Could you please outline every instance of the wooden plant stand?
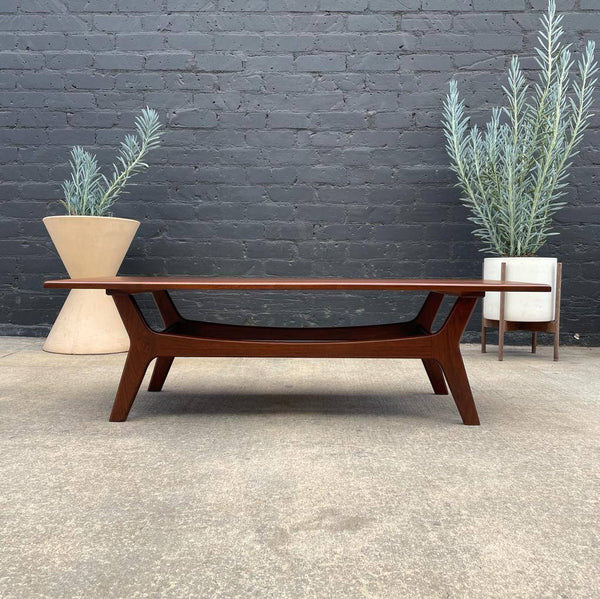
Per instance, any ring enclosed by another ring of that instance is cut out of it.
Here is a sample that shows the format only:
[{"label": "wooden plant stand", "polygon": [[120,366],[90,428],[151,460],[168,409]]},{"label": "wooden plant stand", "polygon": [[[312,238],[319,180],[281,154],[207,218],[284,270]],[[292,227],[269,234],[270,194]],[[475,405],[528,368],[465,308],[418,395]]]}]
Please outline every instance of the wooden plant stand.
[{"label": "wooden plant stand", "polygon": [[[435,394],[448,394],[447,383],[464,424],[477,425],[479,420],[460,350],[460,339],[478,299],[488,291],[550,291],[550,286],[524,283],[474,280],[333,279],[282,279],[155,277],[110,277],[95,279],[73,279],[46,281],[46,288],[103,289],[112,296],[130,338],[130,347],[110,417],[110,422],[126,420],[150,362],[156,360],[148,391],[161,391],[175,357],[392,358],[412,358],[421,359]],[[223,290],[386,291],[428,291],[428,295],[418,315],[409,322],[368,326],[325,328],[272,328],[217,324],[186,319],[181,316],[169,294],[170,290],[216,290]],[[134,296],[141,293],[151,293],[164,321],[164,331],[154,331],[147,323]],[[440,329],[433,332],[434,321],[445,295],[454,296],[454,304]]]},{"label": "wooden plant stand", "polygon": [[[554,334],[553,353],[554,362],[558,360],[559,354],[560,314],[561,293],[562,263],[558,263],[556,277],[554,320],[543,322],[509,321],[504,319],[506,298],[505,291],[500,291],[500,307],[499,320],[487,319],[482,316],[481,340],[481,349],[482,353],[487,353],[487,329],[489,328],[498,330],[499,339],[498,344],[498,360],[503,362],[504,346],[504,334],[508,331],[526,331],[531,332],[531,352],[536,354],[537,346],[537,336],[538,332]],[[506,281],[506,262],[501,263],[501,280]]]}]

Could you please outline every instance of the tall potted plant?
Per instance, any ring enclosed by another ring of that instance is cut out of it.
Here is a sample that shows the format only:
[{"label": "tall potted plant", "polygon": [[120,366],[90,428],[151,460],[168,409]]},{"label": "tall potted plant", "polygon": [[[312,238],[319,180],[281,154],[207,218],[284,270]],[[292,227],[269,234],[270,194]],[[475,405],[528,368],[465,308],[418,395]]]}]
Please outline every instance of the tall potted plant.
[{"label": "tall potted plant", "polygon": [[[71,152],[71,177],[62,184],[64,198],[61,202],[66,209],[67,215],[45,217],[43,222],[71,278],[112,276],[116,274],[140,224],[137,220],[113,217],[110,211],[134,175],[149,167],[144,160],[147,153],[159,145],[161,134],[158,112],[146,107],[136,119],[136,135],[127,135],[121,145],[110,178],[101,173],[95,156],[80,147],[74,147]],[[56,353],[79,354],[113,353],[128,350],[129,341],[112,299],[101,290],[71,290],[43,346],[44,350]]]},{"label": "tall potted plant", "polygon": [[[484,128],[471,127],[459,95],[456,81],[452,81],[445,101],[443,125],[452,169],[456,174],[463,204],[470,210],[469,220],[478,227],[472,233],[484,243],[481,251],[496,255],[484,259],[484,278],[500,279],[501,263],[506,262],[507,280],[547,283],[553,286],[552,294],[506,294],[505,321],[545,322],[553,320],[557,259],[536,256],[549,237],[556,234],[553,230],[553,215],[563,207],[569,169],[590,120],[597,69],[594,56],[595,44],[590,40],[577,64],[577,77],[571,77],[573,61],[570,45],[562,43],[562,15],[557,15],[555,0],[549,0],[547,13],[541,18],[542,28],[539,34],[536,61],[540,69],[539,80],[530,86],[523,74],[518,57],[513,56],[508,73],[508,84],[504,89],[507,106],[493,109],[491,119]],[[484,318],[499,320],[499,293],[487,293],[484,302]]]}]

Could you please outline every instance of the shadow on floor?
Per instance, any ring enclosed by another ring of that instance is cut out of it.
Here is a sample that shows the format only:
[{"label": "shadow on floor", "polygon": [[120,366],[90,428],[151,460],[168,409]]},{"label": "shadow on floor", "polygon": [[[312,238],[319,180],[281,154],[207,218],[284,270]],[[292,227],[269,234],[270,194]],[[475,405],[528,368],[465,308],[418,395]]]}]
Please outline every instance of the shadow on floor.
[{"label": "shadow on floor", "polygon": [[[242,414],[308,414],[388,416],[393,415],[448,422],[449,413],[455,413],[455,406],[451,396],[436,396],[432,394],[414,393],[404,393],[396,395],[353,395],[321,392],[312,394],[252,393],[232,393],[200,394],[196,392],[172,392],[164,391],[160,393],[141,392],[138,396],[129,418],[140,419],[165,414],[173,415],[182,414],[212,415],[217,414],[231,415]],[[452,419],[459,419],[457,412]]]}]

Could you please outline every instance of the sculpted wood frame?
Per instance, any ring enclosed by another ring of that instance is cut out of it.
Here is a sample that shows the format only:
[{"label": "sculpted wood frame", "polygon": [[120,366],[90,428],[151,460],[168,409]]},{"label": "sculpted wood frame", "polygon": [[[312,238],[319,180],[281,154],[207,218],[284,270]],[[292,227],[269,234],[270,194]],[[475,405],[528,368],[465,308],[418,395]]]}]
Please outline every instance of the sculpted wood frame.
[{"label": "sculpted wood frame", "polygon": [[[460,340],[478,299],[487,291],[551,291],[548,285],[480,280],[330,279],[238,279],[169,277],[110,277],[98,279],[65,279],[45,282],[47,288],[83,288],[104,289],[112,296],[130,338],[130,347],[110,416],[112,422],[126,420],[150,362],[156,360],[148,391],[161,391],[175,357],[299,357],[322,358],[412,358],[421,359],[435,394],[448,394],[448,385],[464,425],[478,425],[479,419],[460,351]],[[186,319],[181,316],[169,294],[169,290],[207,290],[212,289],[249,290],[425,291],[429,292],[417,316],[408,322],[369,326],[322,328],[277,328],[217,324]],[[151,292],[164,323],[164,331],[155,331],[149,326],[133,295]],[[440,329],[432,332],[434,321],[445,295],[455,296],[455,302]]]}]

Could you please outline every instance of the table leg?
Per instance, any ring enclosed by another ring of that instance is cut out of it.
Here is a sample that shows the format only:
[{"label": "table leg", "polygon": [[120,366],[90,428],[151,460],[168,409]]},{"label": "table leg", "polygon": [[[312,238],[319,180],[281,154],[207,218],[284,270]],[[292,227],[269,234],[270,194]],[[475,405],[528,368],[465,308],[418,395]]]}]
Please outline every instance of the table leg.
[{"label": "table leg", "polygon": [[[170,295],[166,290],[151,293],[163,321],[165,329],[177,323],[185,321],[177,309]],[[148,388],[149,392],[160,392],[162,389],[171,367],[174,360],[174,357],[158,357],[156,361]]]},{"label": "table leg", "polygon": [[[166,324],[171,323],[162,333],[154,332],[148,325],[133,296],[125,292],[110,291],[130,338],[130,347],[110,418],[112,422],[126,419],[150,362],[158,357],[149,390],[160,390],[175,356],[226,356],[339,357],[359,357],[421,358],[436,394],[447,393],[444,375],[464,424],[480,424],[460,351],[460,340],[478,298],[474,296],[458,297],[442,327],[435,333],[429,332],[442,299],[441,294],[430,294],[417,318],[411,323],[383,327],[387,335],[379,339],[355,339],[344,328],[341,337],[333,337],[331,346],[320,341],[329,339],[330,331],[325,329],[311,333],[315,338],[300,330],[281,338],[282,332],[262,331],[250,338],[248,329],[235,327],[236,334],[229,333],[220,338],[213,329],[220,326],[188,321],[189,325],[183,335],[171,332],[170,327],[184,320],[178,315],[167,294],[161,295],[158,304]],[[206,327],[213,331],[214,341],[208,341],[199,334]],[[356,335],[365,334],[365,329],[361,329]]]},{"label": "table leg", "polygon": [[151,359],[141,353],[137,352],[130,347],[113,406],[109,420],[112,422],[121,422],[126,420],[141,384]]},{"label": "table leg", "polygon": [[448,395],[448,390],[441,365],[436,360],[430,359],[423,359],[422,361],[435,394],[442,395]]},{"label": "table leg", "polygon": [[[430,333],[436,316],[443,301],[443,294],[431,292],[428,295],[420,311],[415,319],[415,323],[422,327],[426,332]],[[436,360],[430,359],[423,359],[422,362],[435,394],[447,395],[448,391],[441,366]]]},{"label": "table leg", "polygon": [[148,326],[133,296],[123,293],[111,293],[111,294],[130,338],[130,346],[109,420],[113,422],[120,422],[126,420],[141,384],[149,364],[155,356],[153,349],[153,332]]},{"label": "table leg", "polygon": [[460,350],[460,339],[472,313],[477,301],[477,297],[458,297],[441,330],[433,336],[436,359],[440,363],[457,408],[465,425],[479,425],[479,419]]},{"label": "table leg", "polygon": [[174,360],[174,357],[158,357],[156,361],[150,382],[148,387],[148,391],[153,392],[159,392],[162,390],[163,386]]}]

